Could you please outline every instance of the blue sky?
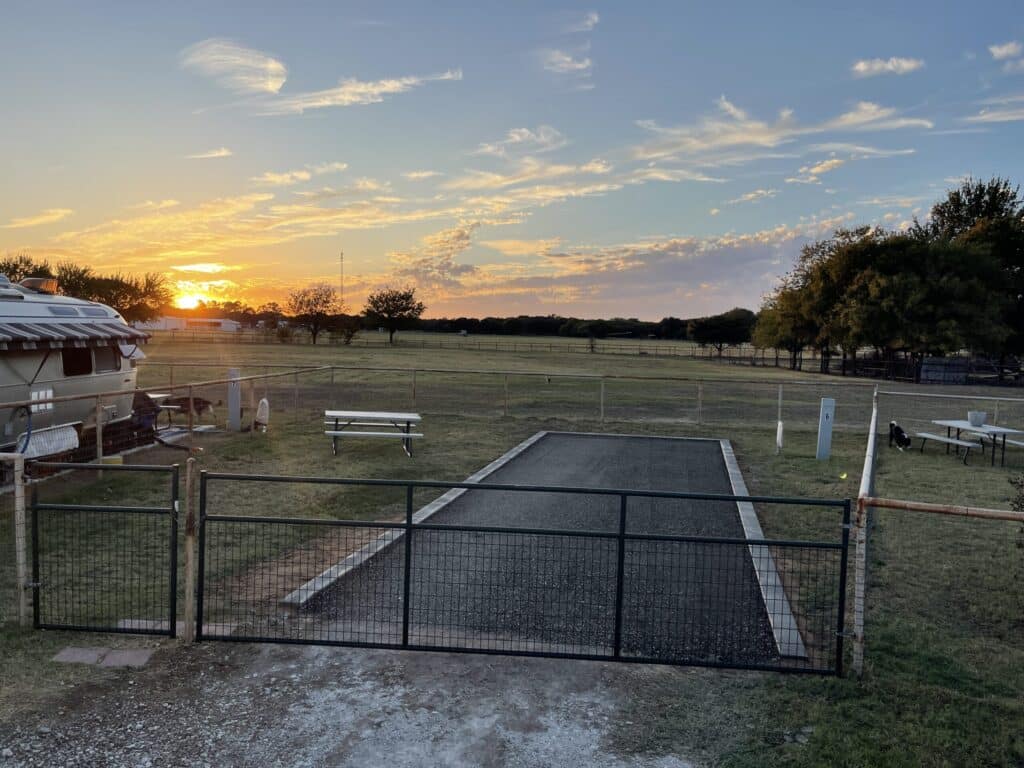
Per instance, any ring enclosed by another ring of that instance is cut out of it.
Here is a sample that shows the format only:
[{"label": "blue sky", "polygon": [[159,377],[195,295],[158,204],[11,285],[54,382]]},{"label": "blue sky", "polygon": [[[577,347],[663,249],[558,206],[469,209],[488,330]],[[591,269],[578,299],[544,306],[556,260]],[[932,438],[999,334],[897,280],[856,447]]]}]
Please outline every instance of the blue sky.
[{"label": "blue sky", "polygon": [[321,280],[337,281],[338,251],[346,251],[346,297],[356,309],[367,291],[387,283],[417,285],[433,315],[547,313],[589,316],[692,316],[742,305],[754,307],[808,240],[856,223],[903,227],[964,176],[1019,176],[1024,108],[1024,17],[1016,3],[858,3],[827,11],[814,3],[493,4],[7,3],[0,28],[0,146],[0,249],[91,264],[101,270],[165,272],[183,296],[280,300],[290,288]]}]

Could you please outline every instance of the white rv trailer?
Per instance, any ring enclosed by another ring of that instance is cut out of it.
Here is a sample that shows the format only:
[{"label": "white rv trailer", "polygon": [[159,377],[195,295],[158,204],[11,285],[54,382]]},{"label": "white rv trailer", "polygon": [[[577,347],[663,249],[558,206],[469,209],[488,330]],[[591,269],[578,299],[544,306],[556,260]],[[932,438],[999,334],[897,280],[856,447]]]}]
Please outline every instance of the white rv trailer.
[{"label": "white rv trailer", "polygon": [[[76,449],[84,436],[95,443],[96,401],[91,398],[52,403],[44,402],[49,398],[110,392],[118,393],[103,399],[101,411],[105,435],[108,425],[126,427],[131,419],[137,374],[136,361],[143,356],[137,345],[149,338],[144,332],[131,328],[115,310],[102,304],[56,295],[56,280],[29,278],[16,285],[0,274],[0,451],[17,451],[36,456]],[[2,404],[30,400],[28,405],[4,408]]]}]

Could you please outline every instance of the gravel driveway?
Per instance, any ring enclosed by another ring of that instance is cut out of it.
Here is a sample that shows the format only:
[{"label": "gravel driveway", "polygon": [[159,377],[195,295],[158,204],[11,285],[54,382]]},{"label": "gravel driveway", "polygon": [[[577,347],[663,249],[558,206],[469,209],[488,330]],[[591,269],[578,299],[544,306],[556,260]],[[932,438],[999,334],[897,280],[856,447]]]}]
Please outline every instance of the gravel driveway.
[{"label": "gravel driveway", "polygon": [[676,768],[690,764],[686,756],[629,754],[616,734],[634,727],[629,718],[648,684],[660,680],[685,695],[685,686],[710,674],[699,671],[586,662],[328,648],[207,643],[185,648],[168,641],[147,668],[97,676],[97,681],[78,687],[63,704],[12,723],[0,720],[0,766],[134,767],[139,766],[345,766],[402,768],[416,766],[591,766],[623,768]]}]

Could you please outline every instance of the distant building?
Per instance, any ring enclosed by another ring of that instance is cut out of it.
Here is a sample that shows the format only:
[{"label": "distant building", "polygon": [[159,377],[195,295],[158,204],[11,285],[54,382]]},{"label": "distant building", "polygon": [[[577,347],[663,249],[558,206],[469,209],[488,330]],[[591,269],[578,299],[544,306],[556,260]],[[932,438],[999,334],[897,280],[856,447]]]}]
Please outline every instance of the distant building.
[{"label": "distant building", "polygon": [[209,318],[181,318],[164,316],[151,321],[142,322],[137,320],[133,326],[141,330],[156,331],[180,331],[195,330],[229,332],[236,332],[242,329],[242,324],[236,320]]}]

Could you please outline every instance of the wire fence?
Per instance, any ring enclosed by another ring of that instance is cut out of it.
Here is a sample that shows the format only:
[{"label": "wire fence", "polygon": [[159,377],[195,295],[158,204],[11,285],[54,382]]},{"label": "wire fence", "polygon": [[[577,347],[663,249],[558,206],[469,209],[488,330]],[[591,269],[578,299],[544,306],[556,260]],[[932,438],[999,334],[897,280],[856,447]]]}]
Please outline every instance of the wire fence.
[{"label": "wire fence", "polygon": [[[50,455],[68,461],[89,461],[159,443],[195,448],[202,434],[232,429],[253,430],[259,401],[267,400],[272,430],[322,432],[322,412],[333,409],[386,411],[409,410],[436,416],[470,418],[552,419],[593,423],[613,422],[771,430],[781,421],[786,432],[816,431],[823,397],[836,400],[835,430],[858,435],[871,416],[873,386],[870,382],[817,379],[760,380],[702,377],[640,376],[517,370],[478,370],[365,366],[296,366],[254,363],[230,371],[223,363],[146,363],[140,367],[140,386],[131,409],[123,413],[124,391],[0,403],[0,417],[10,438],[41,440],[50,425],[72,424],[77,444]],[[968,411],[983,411],[988,424],[1024,429],[1024,398],[993,394],[991,388],[918,386],[880,392],[880,426],[896,420],[909,434],[934,430],[933,420],[965,418]],[[1010,439],[1009,464],[1017,464],[1024,452]],[[234,420],[227,407],[234,395],[239,407]],[[25,407],[36,409],[30,425],[24,422]]]}]

